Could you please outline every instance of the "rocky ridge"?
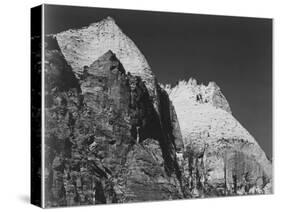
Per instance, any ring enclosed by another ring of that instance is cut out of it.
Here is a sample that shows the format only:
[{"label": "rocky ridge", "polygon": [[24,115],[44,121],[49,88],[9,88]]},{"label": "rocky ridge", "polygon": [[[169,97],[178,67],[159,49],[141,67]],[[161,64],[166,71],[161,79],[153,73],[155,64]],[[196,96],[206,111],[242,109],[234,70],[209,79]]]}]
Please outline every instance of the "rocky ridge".
[{"label": "rocky ridge", "polygon": [[84,66],[88,66],[109,50],[115,53],[117,57],[123,65],[126,72],[130,72],[133,76],[139,76],[143,79],[150,94],[154,99],[153,101],[157,109],[158,105],[158,101],[156,92],[157,81],[147,61],[135,44],[129,37],[125,35],[115,22],[114,18],[108,17],[101,21],[90,25],[81,29],[72,29],[59,33],[55,35],[62,52],[68,62],[76,74],[82,73]]},{"label": "rocky ridge", "polygon": [[176,121],[175,116],[170,118],[170,114],[174,115],[169,105],[165,105],[166,99],[159,97],[163,104],[160,110],[168,113],[161,122],[159,116],[154,107],[145,84],[140,77],[126,73],[123,66],[112,51],[107,52],[95,61],[81,73],[78,80],[72,69],[68,64],[56,41],[52,36],[46,40],[45,58],[46,98],[45,166],[45,191],[46,207],[82,205],[130,202],[154,200],[162,200],[183,198],[181,187],[181,178],[176,156],[177,145],[173,133],[181,131],[174,128],[170,120]]},{"label": "rocky ridge", "polygon": [[148,91],[150,99],[158,115],[162,130],[164,132],[164,137],[165,143],[172,139],[177,151],[182,151],[183,144],[176,113],[165,90],[159,86],[155,76],[144,56],[134,43],[118,26],[113,18],[108,17],[98,22],[93,23],[88,26],[81,29],[71,29],[52,36],[56,39],[59,47],[67,62],[71,67],[77,78],[80,78],[81,73],[88,69],[89,65],[96,60],[102,55],[108,51],[112,51],[116,56],[123,66],[126,73],[135,76],[140,77],[143,81]]},{"label": "rocky ridge", "polygon": [[177,113],[184,143],[183,164],[183,172],[186,178],[186,183],[193,196],[220,195],[259,193],[271,193],[272,167],[265,154],[253,137],[232,115],[230,107],[226,99],[216,84],[211,82],[206,86],[202,84],[197,84],[196,80],[191,78],[188,82],[184,81],[180,81],[173,89],[168,85],[164,87],[168,93]]},{"label": "rocky ridge", "polygon": [[70,30],[46,37],[45,61],[46,95],[46,172],[45,180],[46,203],[47,207],[161,200],[211,196],[264,193],[271,193],[271,164],[255,140],[232,115],[229,104],[218,86],[213,82],[206,86],[197,84],[196,80],[182,81],[175,87],[159,85],[145,58],[131,39],[127,37],[110,17],[81,29]]}]

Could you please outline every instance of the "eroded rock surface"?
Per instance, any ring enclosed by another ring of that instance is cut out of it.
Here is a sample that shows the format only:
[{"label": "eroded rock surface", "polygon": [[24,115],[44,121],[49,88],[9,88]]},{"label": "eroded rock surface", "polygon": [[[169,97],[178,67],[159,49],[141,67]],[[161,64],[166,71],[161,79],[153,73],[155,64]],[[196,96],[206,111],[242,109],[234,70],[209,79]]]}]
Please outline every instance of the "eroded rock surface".
[{"label": "eroded rock surface", "polygon": [[232,115],[228,102],[221,92],[219,88],[215,83],[211,83],[207,86],[202,85],[198,85],[195,79],[191,79],[187,82],[183,81],[173,88],[166,86],[166,89],[177,113],[182,134],[184,141],[184,152],[182,157],[183,171],[184,190],[189,192],[192,197],[217,196],[224,195],[249,194],[260,193],[271,193],[270,189],[272,182],[272,169],[271,162],[267,159],[265,154],[253,137]]},{"label": "eroded rock surface", "polygon": [[[177,144],[182,146],[182,139],[176,115],[166,109],[170,108],[173,109],[170,101],[165,90],[160,88],[157,82],[156,78],[144,56],[133,41],[123,32],[111,17],[108,17],[99,22],[93,23],[90,25],[81,29],[72,29],[53,35],[57,41],[60,48],[68,64],[72,67],[73,71],[78,78],[84,71],[85,66],[89,66],[102,55],[109,51],[113,52],[122,64],[126,73],[135,76],[140,77],[144,83],[150,98],[159,117],[162,129],[172,131],[171,127],[166,127],[171,124],[165,121],[170,121],[170,115],[173,116],[173,129],[175,129],[173,137],[174,136]],[[169,139],[171,138],[171,134],[169,131],[168,134]]]},{"label": "eroded rock surface", "polygon": [[46,37],[45,64],[45,78],[46,82],[45,99],[46,106],[45,155],[45,190],[47,207],[145,201],[228,195],[272,193],[272,166],[255,140],[232,115],[229,104],[218,86],[212,81],[208,86],[198,85],[195,79],[191,79],[187,82],[182,81],[174,88],[159,85],[145,58],[130,38],[123,33],[111,17],[81,29],[70,30]]},{"label": "eroded rock surface", "polygon": [[140,76],[145,83],[150,95],[153,99],[157,111],[158,104],[158,100],[156,92],[156,80],[147,61],[135,44],[128,36],[126,36],[111,17],[107,17],[101,21],[90,25],[81,29],[73,29],[62,32],[55,35],[62,52],[66,59],[73,69],[76,74],[83,72],[83,67],[88,66],[102,55],[110,50],[114,52],[126,71],[135,76]]},{"label": "eroded rock surface", "polygon": [[75,76],[72,69],[68,64],[53,38],[46,41],[51,44],[46,47],[46,115],[46,169],[45,173],[46,193],[46,206],[84,205],[104,203],[116,203],[152,200],[162,200],[183,198],[179,168],[177,164],[175,139],[169,132],[173,132],[171,124],[165,128],[167,132],[163,131],[163,126],[170,120],[161,120],[153,105],[146,87],[141,78],[128,74],[113,52],[108,51],[89,66],[85,66],[79,76],[79,81]]}]

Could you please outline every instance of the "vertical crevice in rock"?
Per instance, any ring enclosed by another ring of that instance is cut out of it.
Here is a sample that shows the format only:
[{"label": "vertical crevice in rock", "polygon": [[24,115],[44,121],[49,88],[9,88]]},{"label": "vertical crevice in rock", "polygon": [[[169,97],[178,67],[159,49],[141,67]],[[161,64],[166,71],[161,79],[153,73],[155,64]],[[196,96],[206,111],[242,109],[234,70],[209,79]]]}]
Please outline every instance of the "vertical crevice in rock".
[{"label": "vertical crevice in rock", "polygon": [[[83,73],[79,75],[79,79],[76,78],[58,49],[48,50],[46,55],[46,73],[48,84],[46,95],[48,99],[48,106],[46,110],[46,178],[47,182],[46,193],[46,207],[70,205],[98,204],[129,201],[141,201],[148,192],[154,192],[154,199],[182,198],[180,179],[175,176],[176,172],[172,166],[176,166],[175,148],[171,137],[164,135],[159,116],[154,107],[147,89],[141,78],[126,73],[122,65],[112,51],[107,52],[89,66],[84,68]],[[139,152],[130,160],[130,156],[137,147],[151,158],[149,164],[146,157],[142,157]],[[149,177],[150,181],[139,186],[134,185]],[[150,141],[154,144],[155,152],[144,146],[151,145]],[[144,189],[143,195],[135,188]],[[156,194],[161,191],[163,195],[158,198]],[[130,173],[124,167],[132,167]],[[138,166],[131,165],[135,159]],[[133,175],[140,172],[145,175]],[[67,79],[64,83],[60,83],[63,79]],[[51,46],[56,46],[54,41]],[[173,130],[169,128],[169,133]]]}]

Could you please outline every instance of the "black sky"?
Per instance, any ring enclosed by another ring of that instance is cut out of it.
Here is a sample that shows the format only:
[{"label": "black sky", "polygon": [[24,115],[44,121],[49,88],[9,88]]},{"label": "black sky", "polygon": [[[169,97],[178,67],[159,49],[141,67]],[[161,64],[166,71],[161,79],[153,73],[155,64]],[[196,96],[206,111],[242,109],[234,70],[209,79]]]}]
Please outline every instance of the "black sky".
[{"label": "black sky", "polygon": [[117,24],[136,44],[148,61],[159,82],[175,84],[180,79],[196,78],[198,82],[206,84],[210,81],[215,81],[220,87],[231,107],[233,114],[248,131],[254,136],[270,159],[272,155],[272,20],[268,19],[220,16],[201,15],[189,14],[154,12],[81,7],[59,6],[48,5],[45,10],[46,24],[45,33],[57,33],[72,28],[80,28],[110,16],[114,18]]}]

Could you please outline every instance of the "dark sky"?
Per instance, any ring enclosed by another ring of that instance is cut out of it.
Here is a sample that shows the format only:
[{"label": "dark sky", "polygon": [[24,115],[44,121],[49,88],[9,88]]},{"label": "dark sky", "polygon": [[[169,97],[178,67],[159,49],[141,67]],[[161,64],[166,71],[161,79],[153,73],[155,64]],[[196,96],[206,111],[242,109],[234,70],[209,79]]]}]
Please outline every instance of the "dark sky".
[{"label": "dark sky", "polygon": [[231,107],[234,117],[254,136],[270,159],[272,155],[272,20],[268,19],[202,15],[175,13],[150,12],[127,10],[118,10],[98,8],[55,6],[48,5],[45,10],[46,20],[46,33],[57,33],[72,28],[79,28],[101,20],[109,16],[113,17],[118,25],[136,44],[148,61],[159,82],[175,84],[180,79],[196,78],[198,82],[206,84],[210,81],[215,81],[220,87]]}]

